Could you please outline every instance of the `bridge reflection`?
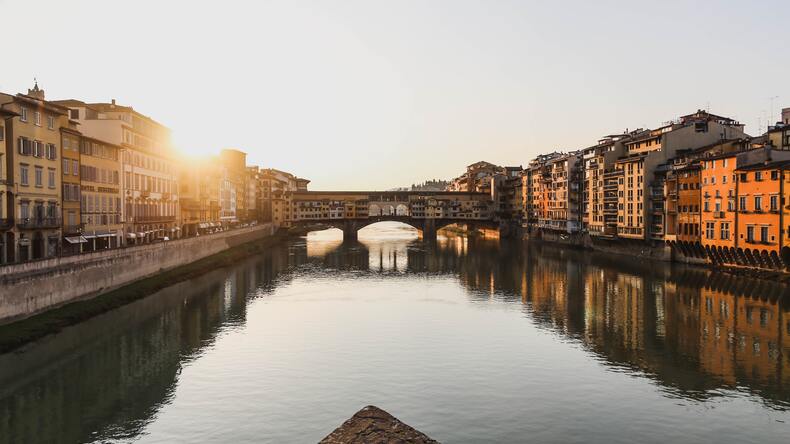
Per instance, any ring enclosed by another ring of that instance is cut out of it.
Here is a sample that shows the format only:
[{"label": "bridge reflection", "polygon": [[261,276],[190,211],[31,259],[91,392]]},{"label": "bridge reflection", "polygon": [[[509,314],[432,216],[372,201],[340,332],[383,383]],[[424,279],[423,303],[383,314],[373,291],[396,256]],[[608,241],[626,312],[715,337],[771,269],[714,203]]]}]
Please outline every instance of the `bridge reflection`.
[{"label": "bridge reflection", "polygon": [[440,238],[437,244],[428,245],[410,239],[326,244],[323,248],[304,240],[281,246],[227,270],[217,270],[67,330],[20,353],[0,356],[0,442],[98,441],[137,436],[164,405],[171,401],[183,367],[209,349],[223,331],[244,327],[249,301],[267,296],[309,268],[365,276],[401,275],[410,273],[452,275],[466,288],[469,300],[482,303],[493,300],[519,304],[527,318],[549,332],[580,344],[603,363],[657,381],[670,395],[704,400],[718,395],[721,389],[744,388],[761,397],[767,405],[777,409],[790,409],[790,317],[786,287],[776,283],[663,264],[641,263],[619,258],[539,246],[460,238]]}]

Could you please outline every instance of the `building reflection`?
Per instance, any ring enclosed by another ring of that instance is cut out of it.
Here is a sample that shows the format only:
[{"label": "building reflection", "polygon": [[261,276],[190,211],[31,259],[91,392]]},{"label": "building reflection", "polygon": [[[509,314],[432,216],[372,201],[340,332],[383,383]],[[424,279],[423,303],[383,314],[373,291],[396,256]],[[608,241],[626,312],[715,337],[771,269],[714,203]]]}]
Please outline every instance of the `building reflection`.
[{"label": "building reflection", "polygon": [[580,343],[603,363],[653,379],[674,396],[701,399],[717,396],[721,389],[744,388],[763,398],[767,405],[780,409],[790,408],[790,318],[787,287],[778,283],[659,263],[649,263],[545,246],[510,244],[496,240],[443,238],[430,247],[416,240],[376,241],[312,245],[305,238],[273,249],[228,269],[214,271],[63,331],[21,353],[0,356],[0,442],[100,441],[139,434],[163,405],[171,401],[182,367],[210,347],[222,331],[244,326],[249,301],[266,296],[306,271],[346,271],[366,275],[454,275],[472,302],[517,304],[531,322],[550,332]]}]

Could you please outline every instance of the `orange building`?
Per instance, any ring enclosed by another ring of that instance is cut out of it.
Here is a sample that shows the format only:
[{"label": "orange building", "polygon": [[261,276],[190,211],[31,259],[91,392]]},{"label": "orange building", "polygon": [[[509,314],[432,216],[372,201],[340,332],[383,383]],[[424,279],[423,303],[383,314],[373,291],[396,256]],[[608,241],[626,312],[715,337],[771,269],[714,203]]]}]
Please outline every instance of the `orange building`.
[{"label": "orange building", "polygon": [[710,256],[712,250],[718,251],[720,249],[736,247],[736,189],[735,170],[737,166],[737,153],[733,152],[711,157],[703,160],[701,174],[701,213],[700,220],[701,242]]},{"label": "orange building", "polygon": [[737,244],[743,251],[749,262],[766,268],[781,267],[780,254],[787,256],[787,240],[782,228],[787,220],[787,211],[781,203],[786,192],[785,184],[790,178],[790,161],[780,160],[759,163],[738,167],[735,171],[737,175],[738,216],[737,221]]}]

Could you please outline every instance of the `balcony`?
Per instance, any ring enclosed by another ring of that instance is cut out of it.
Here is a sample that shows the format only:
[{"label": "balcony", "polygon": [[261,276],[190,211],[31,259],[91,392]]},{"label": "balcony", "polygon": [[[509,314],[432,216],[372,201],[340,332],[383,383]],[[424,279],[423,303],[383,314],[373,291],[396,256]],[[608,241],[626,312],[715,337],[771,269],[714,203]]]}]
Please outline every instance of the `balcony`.
[{"label": "balcony", "polygon": [[167,216],[156,215],[152,216],[137,216],[132,219],[136,223],[148,223],[171,222],[176,220],[176,216]]},{"label": "balcony", "polygon": [[713,213],[713,217],[719,219],[724,218],[726,213],[723,211],[714,211]]},{"label": "balcony", "polygon": [[150,191],[148,190],[143,190],[141,191],[140,192],[140,197],[145,198],[150,197]]},{"label": "balcony", "polygon": [[78,233],[82,230],[83,226],[83,224],[77,224],[73,225],[65,224],[63,226],[63,230],[64,234],[71,234]]},{"label": "balcony", "polygon": [[21,229],[30,229],[51,228],[55,228],[60,227],[61,223],[60,218],[54,217],[48,218],[21,218],[16,221],[16,226]]},{"label": "balcony", "polygon": [[10,229],[13,225],[13,219],[9,218],[0,218],[0,230],[6,230]]}]

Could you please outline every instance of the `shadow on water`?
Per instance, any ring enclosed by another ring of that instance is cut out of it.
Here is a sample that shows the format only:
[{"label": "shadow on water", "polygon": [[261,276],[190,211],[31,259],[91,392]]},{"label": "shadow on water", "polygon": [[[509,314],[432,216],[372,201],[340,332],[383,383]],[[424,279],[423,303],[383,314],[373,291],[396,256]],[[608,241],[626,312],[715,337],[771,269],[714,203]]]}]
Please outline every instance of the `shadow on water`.
[{"label": "shadow on water", "polygon": [[606,366],[657,382],[668,396],[697,399],[719,396],[720,389],[741,388],[759,396],[768,408],[784,410],[790,408],[790,317],[786,287],[776,283],[727,275],[705,270],[551,247],[458,237],[444,238],[432,246],[409,237],[346,243],[306,237],[281,245],[230,269],[218,270],[191,281],[174,285],[147,298],[85,322],[14,353],[0,356],[0,442],[77,442],[132,438],[142,433],[161,407],[172,400],[182,367],[211,347],[224,331],[245,328],[247,307],[252,299],[264,297],[297,276],[313,273],[348,274],[361,278],[389,279],[412,274],[454,276],[463,286],[471,303],[495,299],[522,306],[523,314],[546,331],[581,345]]}]

